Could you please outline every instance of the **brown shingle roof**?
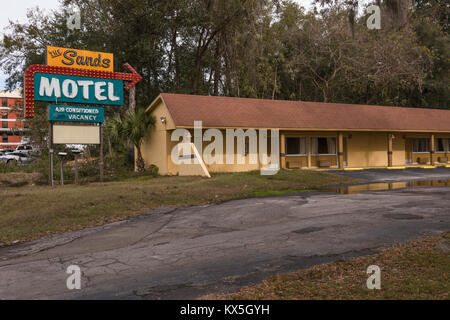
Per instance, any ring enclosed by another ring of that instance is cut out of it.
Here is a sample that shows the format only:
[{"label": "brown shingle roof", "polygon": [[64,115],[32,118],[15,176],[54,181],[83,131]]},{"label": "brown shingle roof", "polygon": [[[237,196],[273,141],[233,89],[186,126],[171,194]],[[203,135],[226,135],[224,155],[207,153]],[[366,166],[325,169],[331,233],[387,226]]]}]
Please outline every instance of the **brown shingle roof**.
[{"label": "brown shingle roof", "polygon": [[173,94],[163,93],[161,96],[169,111],[177,127],[192,127],[195,120],[201,120],[204,127],[280,128],[358,130],[394,130],[429,131],[445,131],[450,132],[450,110],[362,105],[292,101],[269,100],[225,97]]}]

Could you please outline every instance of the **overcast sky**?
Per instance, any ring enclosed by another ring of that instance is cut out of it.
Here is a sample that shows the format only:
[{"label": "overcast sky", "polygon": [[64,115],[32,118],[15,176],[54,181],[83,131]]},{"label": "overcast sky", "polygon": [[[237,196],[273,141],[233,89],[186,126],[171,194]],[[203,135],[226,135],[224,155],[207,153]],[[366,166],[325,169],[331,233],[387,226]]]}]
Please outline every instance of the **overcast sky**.
[{"label": "overcast sky", "polygon": [[[0,36],[3,32],[3,29],[7,26],[9,20],[22,22],[26,22],[26,14],[28,8],[33,8],[38,6],[48,12],[52,9],[57,9],[59,6],[59,0],[14,0],[10,1],[9,0],[7,5],[3,5],[0,11]],[[309,9],[312,0],[295,0],[307,9]],[[0,89],[4,89],[4,81],[6,77],[5,75],[0,73]]]}]

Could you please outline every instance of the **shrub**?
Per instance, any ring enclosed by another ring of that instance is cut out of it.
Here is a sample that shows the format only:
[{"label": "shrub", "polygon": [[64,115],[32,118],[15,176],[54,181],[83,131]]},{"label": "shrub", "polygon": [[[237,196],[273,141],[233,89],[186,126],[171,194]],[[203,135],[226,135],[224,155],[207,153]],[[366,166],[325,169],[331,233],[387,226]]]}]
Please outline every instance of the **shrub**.
[{"label": "shrub", "polygon": [[12,163],[13,162],[7,163],[2,161],[1,163],[0,161],[0,173],[5,173],[16,172],[20,171],[20,169],[16,164]]},{"label": "shrub", "polygon": [[146,173],[149,174],[154,177],[158,176],[159,170],[159,168],[155,165],[154,164],[150,165],[146,170]]}]

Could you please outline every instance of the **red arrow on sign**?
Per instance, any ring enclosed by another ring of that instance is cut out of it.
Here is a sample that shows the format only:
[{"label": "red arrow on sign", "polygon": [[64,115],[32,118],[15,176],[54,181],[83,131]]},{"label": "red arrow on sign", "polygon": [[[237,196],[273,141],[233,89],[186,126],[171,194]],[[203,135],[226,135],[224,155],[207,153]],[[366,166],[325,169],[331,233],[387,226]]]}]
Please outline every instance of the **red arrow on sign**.
[{"label": "red arrow on sign", "polygon": [[[140,81],[142,80],[142,76],[136,72],[136,70],[128,63],[124,63],[124,67],[131,71],[132,79],[133,79],[129,85],[124,88],[128,91]],[[130,75],[127,73],[123,75]],[[128,81],[130,80],[125,80]]]},{"label": "red arrow on sign", "polygon": [[67,75],[96,78],[120,80],[131,82],[124,89],[129,90],[135,85],[142,80],[142,76],[135,71],[127,62],[123,66],[132,72],[130,73],[124,73],[90,70],[72,68],[41,65],[32,65],[27,68],[25,72],[24,86],[25,104],[25,114],[26,118],[34,118],[34,74],[38,73]]}]

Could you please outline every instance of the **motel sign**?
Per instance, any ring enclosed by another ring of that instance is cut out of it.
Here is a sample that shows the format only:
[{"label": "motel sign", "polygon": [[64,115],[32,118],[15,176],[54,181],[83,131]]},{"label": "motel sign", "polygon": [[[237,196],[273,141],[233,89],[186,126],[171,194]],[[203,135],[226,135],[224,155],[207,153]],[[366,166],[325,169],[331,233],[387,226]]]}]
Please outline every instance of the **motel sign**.
[{"label": "motel sign", "polygon": [[[113,72],[113,54],[55,47],[47,47],[47,65],[32,65],[27,68],[24,77],[25,118],[34,118],[35,101],[44,101],[56,103],[69,103],[120,106],[124,105],[124,96],[123,89],[129,90],[143,78],[127,63],[123,64],[132,73],[125,73]],[[102,124],[104,120],[104,108],[68,105],[49,105],[48,109],[49,131],[49,182],[53,187],[53,144],[100,144],[100,154],[99,159],[100,175],[100,181],[103,181],[103,159]],[[68,125],[63,122],[76,122],[76,125]],[[130,83],[124,88],[125,81]],[[63,184],[63,177],[61,173],[61,184]],[[63,172],[63,166],[61,161],[61,172]]]},{"label": "motel sign", "polygon": [[34,101],[40,101],[63,102],[71,103],[94,104],[117,105],[123,105],[123,80],[104,79],[85,77],[62,75],[37,73],[34,77]]}]

